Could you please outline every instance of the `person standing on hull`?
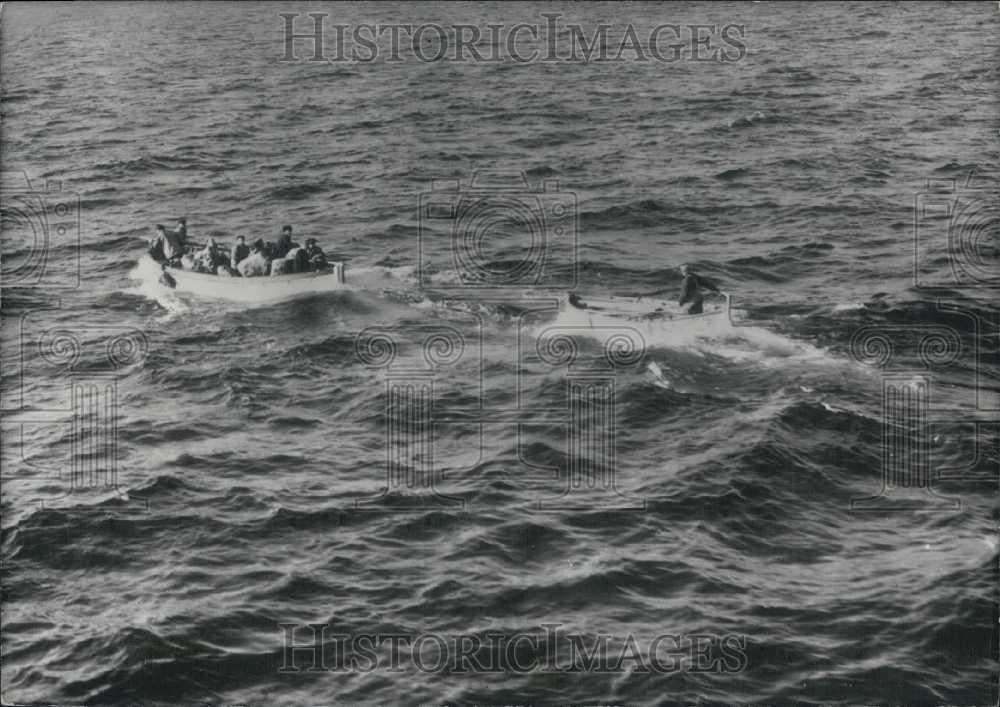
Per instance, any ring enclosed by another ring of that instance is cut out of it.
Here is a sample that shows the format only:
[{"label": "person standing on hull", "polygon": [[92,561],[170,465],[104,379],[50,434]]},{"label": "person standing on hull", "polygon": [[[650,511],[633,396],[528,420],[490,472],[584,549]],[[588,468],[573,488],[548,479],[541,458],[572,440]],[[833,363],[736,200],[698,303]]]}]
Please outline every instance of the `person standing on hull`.
[{"label": "person standing on hull", "polygon": [[179,243],[183,252],[187,245],[187,239],[186,218],[182,217],[177,219],[177,224],[174,230],[174,236]]},{"label": "person standing on hull", "polygon": [[177,237],[175,232],[169,231],[162,225],[156,225],[156,236],[150,244],[149,253],[153,259],[162,264],[178,265],[183,253],[183,246]]},{"label": "person standing on hull", "polygon": [[681,292],[678,302],[686,314],[703,314],[703,304],[704,298],[700,290],[704,289],[720,294],[718,287],[711,281],[692,272],[689,266],[685,263],[680,269],[683,279],[681,286]]},{"label": "person standing on hull", "polygon": [[169,258],[167,251],[170,249],[166,236],[165,228],[161,225],[156,225],[156,236],[149,241],[148,253],[151,258],[158,263],[165,263]]}]

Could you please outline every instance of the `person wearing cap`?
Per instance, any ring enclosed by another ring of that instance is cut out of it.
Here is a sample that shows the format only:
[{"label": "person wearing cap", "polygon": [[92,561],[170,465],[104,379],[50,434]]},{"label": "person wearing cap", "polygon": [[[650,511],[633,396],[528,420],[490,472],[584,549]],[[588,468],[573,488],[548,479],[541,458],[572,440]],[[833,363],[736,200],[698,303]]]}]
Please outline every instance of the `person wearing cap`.
[{"label": "person wearing cap", "polygon": [[270,261],[265,252],[265,245],[263,239],[259,239],[254,242],[249,255],[239,262],[237,269],[240,274],[244,277],[265,276],[269,274],[270,270]]},{"label": "person wearing cap", "polygon": [[315,238],[310,238],[306,240],[305,252],[307,256],[310,269],[317,271],[324,270],[328,267],[328,262],[325,254],[321,248],[319,247]]},{"label": "person wearing cap", "polygon": [[718,287],[711,281],[692,272],[689,266],[686,264],[681,266],[680,271],[683,277],[681,292],[678,303],[682,308],[686,305],[685,314],[703,314],[703,303],[704,299],[701,290],[703,289],[719,293]]}]

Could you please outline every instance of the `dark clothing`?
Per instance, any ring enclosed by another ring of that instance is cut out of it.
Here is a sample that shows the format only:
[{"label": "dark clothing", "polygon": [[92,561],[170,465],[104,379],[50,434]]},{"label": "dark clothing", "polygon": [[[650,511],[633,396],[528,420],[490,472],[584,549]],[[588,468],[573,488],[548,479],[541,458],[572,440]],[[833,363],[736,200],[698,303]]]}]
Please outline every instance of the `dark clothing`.
[{"label": "dark clothing", "polygon": [[275,247],[272,257],[276,259],[283,258],[292,250],[300,246],[292,240],[290,235],[282,235]]},{"label": "dark clothing", "polygon": [[327,269],[328,265],[326,256],[322,249],[316,244],[307,245],[306,251],[309,261],[310,268],[317,271]]},{"label": "dark clothing", "polygon": [[160,263],[166,262],[167,258],[164,252],[163,242],[162,238],[158,237],[151,241],[148,250],[148,254],[155,262]]},{"label": "dark clothing", "polygon": [[250,246],[237,244],[233,247],[231,256],[230,267],[235,270],[240,262],[250,255]]},{"label": "dark clothing", "polygon": [[681,290],[681,295],[678,302],[682,307],[687,304],[689,305],[685,311],[688,314],[699,314],[703,312],[703,297],[700,290],[705,289],[718,293],[719,291],[716,285],[710,281],[706,279],[689,272],[685,277],[682,283]]},{"label": "dark clothing", "polygon": [[150,244],[149,253],[151,257],[158,262],[177,261],[183,253],[183,248],[174,233],[169,231],[158,232],[154,239]]},{"label": "dark clothing", "polygon": [[299,247],[293,249],[285,256],[285,260],[289,263],[288,267],[288,271],[294,273],[309,272],[308,261],[308,257],[304,248]]},{"label": "dark clothing", "polygon": [[187,234],[186,225],[181,224],[174,229],[173,233],[182,250],[187,246]]}]

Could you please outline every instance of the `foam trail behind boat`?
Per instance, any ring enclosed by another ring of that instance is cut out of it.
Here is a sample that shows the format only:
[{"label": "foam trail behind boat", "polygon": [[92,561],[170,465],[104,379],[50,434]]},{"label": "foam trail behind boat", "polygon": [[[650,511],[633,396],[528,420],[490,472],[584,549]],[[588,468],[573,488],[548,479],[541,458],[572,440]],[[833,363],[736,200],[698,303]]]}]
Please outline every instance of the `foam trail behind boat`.
[{"label": "foam trail behind boat", "polygon": [[135,267],[128,274],[128,279],[139,282],[136,286],[125,290],[126,294],[135,294],[155,301],[167,311],[166,320],[190,311],[189,306],[182,301],[171,288],[161,282],[162,267],[147,255],[143,255],[137,262]]},{"label": "foam trail behind boat", "polygon": [[350,266],[345,269],[345,281],[351,289],[359,289],[377,291],[385,289],[415,288],[417,283],[415,277],[416,266],[408,266],[392,267],[376,265],[372,266]]},{"label": "foam trail behind boat", "polygon": [[642,336],[646,350],[667,349],[692,352],[702,355],[714,355],[737,362],[756,362],[766,366],[787,361],[812,365],[838,365],[844,363],[844,359],[832,355],[825,350],[808,342],[797,340],[763,327],[735,324],[727,315],[694,316],[663,320],[630,319],[569,308],[560,312],[554,323],[558,326],[571,328],[586,336],[592,329],[594,338],[605,338],[608,331],[616,327],[638,331]]}]

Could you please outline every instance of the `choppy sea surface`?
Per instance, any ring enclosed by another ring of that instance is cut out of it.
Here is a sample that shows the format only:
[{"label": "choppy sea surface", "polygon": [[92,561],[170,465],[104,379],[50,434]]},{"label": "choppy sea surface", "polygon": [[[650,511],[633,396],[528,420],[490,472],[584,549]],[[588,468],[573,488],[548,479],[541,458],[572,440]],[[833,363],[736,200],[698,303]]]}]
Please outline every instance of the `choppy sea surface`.
[{"label": "choppy sea surface", "polygon": [[[20,4],[3,9],[0,89],[4,194],[2,572],[4,701],[24,703],[343,703],[734,702],[985,704],[997,701],[997,191],[1000,17],[994,4],[377,5]],[[562,12],[561,23],[634,25],[643,37],[659,23],[745,25],[746,55],[737,61],[282,62],[283,12],[328,12],[335,23],[545,24],[541,11]],[[163,288],[142,252],[153,225],[185,215],[194,238],[273,237],[284,222],[346,262],[349,289],[257,308],[199,301]],[[311,670],[307,653],[288,671],[287,625],[323,624],[341,635],[546,636],[546,631],[649,653],[657,636],[679,636],[675,669],[652,669],[634,656],[606,669],[539,669],[552,643],[522,640],[511,649],[524,669],[422,669],[407,658],[395,669]],[[496,231],[471,245],[455,238],[452,222],[420,219],[434,179],[461,180],[494,171],[523,172],[537,200],[566,199],[570,229],[537,242]],[[664,326],[603,320],[598,328],[553,306],[564,289],[619,294],[677,287],[683,261],[733,294],[733,316]],[[698,669],[685,636],[736,637],[724,668]],[[490,291],[470,287],[460,269],[472,265],[494,272],[533,266],[525,281]]]}]

